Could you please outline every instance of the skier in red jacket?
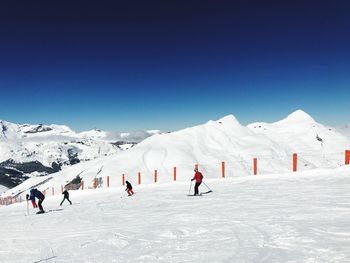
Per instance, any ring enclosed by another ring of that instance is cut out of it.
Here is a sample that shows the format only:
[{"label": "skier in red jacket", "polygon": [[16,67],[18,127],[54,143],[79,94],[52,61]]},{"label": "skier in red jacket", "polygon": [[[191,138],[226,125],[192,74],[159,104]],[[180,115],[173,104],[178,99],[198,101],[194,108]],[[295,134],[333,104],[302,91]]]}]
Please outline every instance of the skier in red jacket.
[{"label": "skier in red jacket", "polygon": [[202,182],[203,178],[203,177],[202,173],[199,172],[197,168],[195,168],[194,171],[195,172],[194,177],[190,180],[192,181],[196,181],[194,189],[194,195],[199,195],[198,187],[199,187]]}]

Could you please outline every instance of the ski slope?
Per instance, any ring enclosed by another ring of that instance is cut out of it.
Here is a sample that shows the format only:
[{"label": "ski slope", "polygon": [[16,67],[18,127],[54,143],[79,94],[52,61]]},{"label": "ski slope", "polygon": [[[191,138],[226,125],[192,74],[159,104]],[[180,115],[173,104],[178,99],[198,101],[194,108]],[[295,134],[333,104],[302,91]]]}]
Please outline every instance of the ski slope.
[{"label": "ski slope", "polygon": [[[1,262],[47,262],[195,262],[264,262],[268,263],[293,262],[329,262],[344,263],[350,261],[350,167],[343,167],[329,170],[321,169],[296,173],[205,180],[214,192],[198,197],[187,197],[190,181],[156,185],[135,186],[136,195],[128,198],[122,188],[115,188],[78,191],[71,191],[72,206],[65,204],[59,207],[60,196],[48,197],[44,202],[44,208],[50,212],[40,215],[35,215],[31,207],[29,216],[26,216],[26,204],[22,203],[0,208],[0,224],[7,227],[0,228],[0,254]],[[201,185],[200,190],[205,191],[205,186]]]}]

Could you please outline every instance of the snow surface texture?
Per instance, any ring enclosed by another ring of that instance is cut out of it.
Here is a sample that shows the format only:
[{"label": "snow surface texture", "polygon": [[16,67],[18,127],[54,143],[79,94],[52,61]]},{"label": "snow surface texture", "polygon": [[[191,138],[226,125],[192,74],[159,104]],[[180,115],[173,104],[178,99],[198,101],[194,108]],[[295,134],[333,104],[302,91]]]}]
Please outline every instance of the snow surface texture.
[{"label": "snow surface texture", "polygon": [[58,173],[38,178],[32,178],[17,187],[7,191],[6,195],[16,195],[20,193],[24,196],[25,192],[33,186],[37,185],[46,180],[47,182],[40,185],[39,190],[49,190],[53,187],[59,189],[78,175],[84,180],[86,187],[92,187],[94,178],[102,177],[105,181],[107,176],[111,176],[110,186],[120,186],[122,173],[133,184],[137,184],[137,175],[140,171],[142,178],[142,183],[152,183],[154,170],[158,171],[158,181],[162,183],[172,181],[173,167],[177,167],[177,180],[188,181],[193,175],[194,164],[199,164],[199,168],[207,178],[219,178],[221,174],[221,162],[226,161],[226,177],[248,176],[253,174],[253,158],[258,158],[258,174],[265,174],[290,172],[292,168],[292,153],[298,153],[298,171],[304,171],[319,168],[336,168],[344,165],[344,150],[350,149],[350,140],[335,129],[318,123],[310,116],[300,109],[282,120],[271,124],[265,123],[254,123],[247,126],[241,125],[235,117],[230,115],[216,121],[210,121],[205,124],[166,134],[156,134],[146,139],[129,150],[113,155],[99,158],[93,161],[77,164]]},{"label": "snow surface texture", "polygon": [[[189,187],[189,182],[155,185],[135,186],[135,196],[127,197],[122,188],[101,189],[85,191],[70,191],[73,205],[66,203],[60,208],[61,196],[48,197],[43,204],[48,213],[35,216],[35,210],[30,208],[29,216],[25,216],[27,212],[26,202],[0,208],[0,224],[7,227],[0,228],[0,254],[1,262],[13,263],[42,262],[139,262],[204,262],[212,263],[219,262],[262,262],[271,263],[290,262],[307,263],[311,262],[344,263],[350,262],[350,166],[329,170],[316,170],[292,174],[218,179],[204,181],[213,189],[212,193],[198,197],[186,197]],[[205,185],[201,185],[199,190],[206,191]]]}]

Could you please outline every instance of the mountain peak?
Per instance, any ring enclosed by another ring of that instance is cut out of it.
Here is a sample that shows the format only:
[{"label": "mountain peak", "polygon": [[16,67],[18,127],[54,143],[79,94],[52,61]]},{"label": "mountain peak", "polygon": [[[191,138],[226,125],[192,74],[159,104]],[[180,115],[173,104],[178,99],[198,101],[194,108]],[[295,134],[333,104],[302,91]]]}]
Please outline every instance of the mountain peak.
[{"label": "mountain peak", "polygon": [[295,111],[287,116],[285,119],[281,120],[281,122],[294,123],[307,122],[314,123],[315,121],[311,116],[302,110],[299,109]]},{"label": "mountain peak", "polygon": [[222,123],[224,124],[228,123],[230,124],[241,125],[234,115],[230,114],[230,115],[225,116],[221,118],[218,120],[217,121],[218,123]]}]

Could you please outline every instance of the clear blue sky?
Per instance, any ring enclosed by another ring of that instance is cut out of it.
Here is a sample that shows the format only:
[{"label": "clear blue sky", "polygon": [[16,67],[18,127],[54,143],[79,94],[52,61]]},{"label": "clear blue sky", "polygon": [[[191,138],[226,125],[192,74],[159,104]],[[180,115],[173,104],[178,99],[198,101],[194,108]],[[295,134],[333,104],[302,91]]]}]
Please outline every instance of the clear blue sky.
[{"label": "clear blue sky", "polygon": [[5,1],[0,2],[0,118],[13,122],[46,123],[66,124],[79,131],[94,128],[123,131],[142,129],[174,130],[233,114],[244,124],[256,121],[275,121],[300,108],[312,115],[317,121],[332,125],[350,123],[350,1],[179,1],[102,1]]}]

